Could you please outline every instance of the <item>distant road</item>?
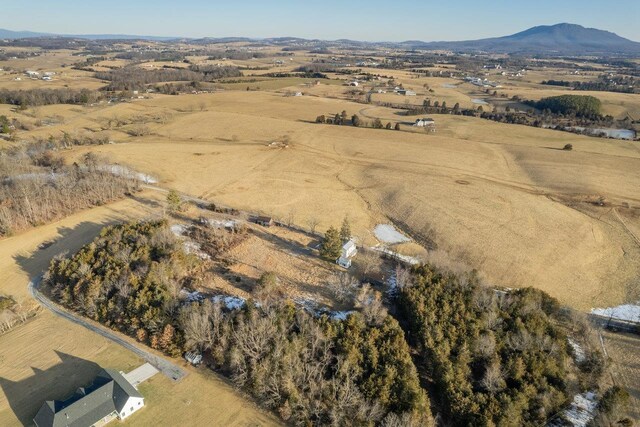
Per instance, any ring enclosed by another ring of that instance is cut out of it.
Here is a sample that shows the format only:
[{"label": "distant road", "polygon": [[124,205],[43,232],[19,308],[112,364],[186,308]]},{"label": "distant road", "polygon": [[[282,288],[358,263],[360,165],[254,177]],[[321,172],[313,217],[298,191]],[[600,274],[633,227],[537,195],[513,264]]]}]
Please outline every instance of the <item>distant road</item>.
[{"label": "distant road", "polygon": [[131,343],[123,338],[116,332],[95,325],[85,319],[70,312],[57,305],[45,296],[39,289],[42,281],[42,277],[39,277],[29,283],[28,288],[31,295],[43,306],[55,314],[68,320],[76,324],[84,327],[102,336],[107,339],[120,345],[136,354],[155,367],[166,376],[175,381],[179,380],[186,376],[187,372],[178,366],[171,362]]}]

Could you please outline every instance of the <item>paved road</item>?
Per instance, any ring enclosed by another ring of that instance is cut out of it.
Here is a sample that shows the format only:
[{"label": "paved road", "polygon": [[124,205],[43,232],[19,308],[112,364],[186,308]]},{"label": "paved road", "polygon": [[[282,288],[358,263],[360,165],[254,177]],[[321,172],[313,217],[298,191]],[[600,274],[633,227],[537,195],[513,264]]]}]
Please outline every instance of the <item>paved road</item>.
[{"label": "paved road", "polygon": [[92,331],[122,346],[136,354],[155,367],[166,376],[175,381],[179,380],[186,376],[187,372],[178,366],[171,362],[131,343],[127,340],[121,337],[119,333],[97,326],[86,320],[62,308],[47,298],[39,289],[42,277],[40,277],[29,283],[28,288],[32,296],[43,306],[55,314]]}]

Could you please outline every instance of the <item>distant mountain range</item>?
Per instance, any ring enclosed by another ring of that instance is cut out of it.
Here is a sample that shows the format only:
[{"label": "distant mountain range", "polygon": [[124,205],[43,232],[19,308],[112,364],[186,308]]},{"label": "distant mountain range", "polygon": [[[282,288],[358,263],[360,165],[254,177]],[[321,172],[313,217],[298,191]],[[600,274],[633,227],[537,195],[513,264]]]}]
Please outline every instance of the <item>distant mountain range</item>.
[{"label": "distant mountain range", "polygon": [[580,26],[575,24],[562,23],[549,26],[537,26],[512,35],[501,37],[467,41],[439,42],[430,42],[412,41],[400,43],[406,46],[416,49],[439,49],[463,52],[519,53],[538,53],[568,55],[577,54],[595,55],[610,54],[640,54],[640,43],[619,36],[611,32]]},{"label": "distant mountain range", "polygon": [[373,43],[348,40],[325,41],[304,39],[292,37],[283,37],[262,39],[241,37],[205,38],[195,39],[172,37],[146,36],[118,34],[64,35],[23,31],[13,31],[0,29],[0,39],[63,37],[97,40],[119,39],[124,40],[151,40],[156,41],[189,40],[199,43],[228,43],[240,41],[273,44],[283,44],[292,43],[329,46],[337,44],[357,46],[380,45],[410,49],[439,50],[448,50],[458,52],[512,53],[556,55],[609,55],[613,54],[640,55],[640,43],[619,36],[614,33],[573,24],[563,23],[549,26],[537,26],[509,36],[465,41],[449,41],[427,42],[422,41],[388,42]]},{"label": "distant mountain range", "polygon": [[15,31],[4,29],[0,29],[0,39],[16,39],[33,38],[64,37],[77,39],[100,40],[141,40],[166,41],[180,39],[177,37],[147,36],[119,34],[96,34],[74,35],[68,35],[27,31]]}]

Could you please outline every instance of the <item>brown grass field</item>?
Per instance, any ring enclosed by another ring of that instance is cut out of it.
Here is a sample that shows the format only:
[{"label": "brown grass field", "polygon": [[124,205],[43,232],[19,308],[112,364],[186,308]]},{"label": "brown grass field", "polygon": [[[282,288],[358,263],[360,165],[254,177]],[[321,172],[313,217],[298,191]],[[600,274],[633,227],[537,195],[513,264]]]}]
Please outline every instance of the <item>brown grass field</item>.
[{"label": "brown grass field", "polygon": [[[637,143],[599,139],[522,126],[505,125],[478,119],[455,116],[437,117],[438,131],[434,134],[341,127],[309,123],[319,114],[331,114],[342,110],[387,120],[413,120],[386,109],[368,107],[343,101],[310,97],[286,98],[274,93],[237,91],[205,95],[166,97],[89,111],[66,120],[60,127],[38,128],[32,134],[56,134],[58,128],[70,130],[99,126],[105,117],[134,115],[147,111],[173,110],[173,120],[166,124],[150,124],[152,135],[135,139],[115,130],[112,135],[117,144],[88,148],[83,146],[67,153],[69,160],[90,150],[158,177],[164,185],[214,201],[283,218],[294,212],[296,222],[303,226],[313,218],[320,220],[320,230],[349,216],[359,237],[368,243],[374,243],[371,230],[377,223],[390,220],[405,224],[416,235],[429,234],[442,249],[480,271],[490,283],[508,286],[536,286],[579,309],[622,303],[627,295],[627,285],[638,275],[640,247],[632,231],[638,226],[640,153]],[[181,113],[182,105],[205,102],[207,110]],[[291,141],[288,149],[271,148],[266,145],[287,136]],[[602,207],[591,204],[601,195],[608,202]],[[572,152],[557,150],[568,142],[575,146]]]}]

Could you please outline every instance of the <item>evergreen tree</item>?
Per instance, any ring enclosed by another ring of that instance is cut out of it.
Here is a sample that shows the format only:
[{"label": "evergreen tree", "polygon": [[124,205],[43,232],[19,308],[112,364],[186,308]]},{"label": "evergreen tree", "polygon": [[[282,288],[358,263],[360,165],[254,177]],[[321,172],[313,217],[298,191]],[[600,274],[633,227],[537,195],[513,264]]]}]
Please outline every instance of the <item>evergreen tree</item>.
[{"label": "evergreen tree", "polygon": [[320,252],[320,256],[326,260],[334,261],[340,256],[342,245],[341,241],[340,234],[337,229],[332,226],[326,232],[321,245]]},{"label": "evergreen tree", "polygon": [[339,236],[340,234],[340,240],[344,243],[348,241],[351,237],[351,230],[350,223],[347,217],[346,216],[343,220],[340,231]]}]

